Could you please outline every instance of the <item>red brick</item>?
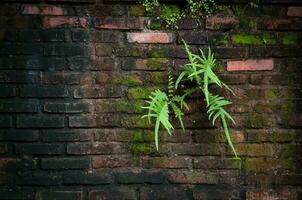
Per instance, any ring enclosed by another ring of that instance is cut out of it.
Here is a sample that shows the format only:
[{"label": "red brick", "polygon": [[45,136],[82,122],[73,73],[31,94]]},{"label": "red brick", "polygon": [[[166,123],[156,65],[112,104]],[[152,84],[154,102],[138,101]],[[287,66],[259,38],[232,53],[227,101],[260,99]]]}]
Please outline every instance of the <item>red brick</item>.
[{"label": "red brick", "polygon": [[129,167],[133,166],[134,162],[134,161],[130,159],[132,158],[128,156],[116,155],[100,155],[98,156],[94,156],[92,159],[92,167],[95,168],[110,168],[125,167]]},{"label": "red brick", "polygon": [[239,23],[239,20],[237,18],[233,17],[222,17],[212,16],[214,17],[207,18],[206,21],[206,28],[209,29],[214,30],[223,29],[227,29],[231,28],[235,25]]},{"label": "red brick", "polygon": [[171,43],[172,41],[172,34],[170,33],[143,33],[137,32],[135,33],[129,33],[127,34],[127,38],[130,43],[166,43]]},{"label": "red brick", "polygon": [[263,59],[261,60],[237,60],[233,61],[231,60],[227,61],[227,70],[230,71],[249,71],[268,70],[273,70],[274,66],[274,60],[272,59]]},{"label": "red brick", "polygon": [[56,6],[43,6],[29,5],[25,5],[23,8],[22,14],[37,15],[64,15],[64,9],[60,7]]},{"label": "red brick", "polygon": [[302,17],[302,7],[288,7],[287,11],[287,15],[293,17]]},{"label": "red brick", "polygon": [[86,28],[88,24],[87,19],[84,18],[72,17],[54,16],[56,17],[44,17],[42,20],[42,27],[45,28],[53,28],[64,25],[77,26],[84,28]]},{"label": "red brick", "polygon": [[219,179],[219,176],[215,174],[207,173],[200,171],[194,170],[196,171],[185,171],[175,170],[177,171],[173,171],[169,172],[168,177],[169,182],[173,183],[177,183],[188,184],[188,183],[193,184],[214,184],[218,183]]},{"label": "red brick", "polygon": [[291,199],[290,196],[291,196],[289,191],[285,189],[283,189],[285,190],[280,192],[264,191],[247,191],[246,194],[246,200],[276,200],[287,199]]},{"label": "red brick", "polygon": [[111,56],[113,51],[113,48],[107,44],[100,44],[96,45],[96,55],[99,56]]}]

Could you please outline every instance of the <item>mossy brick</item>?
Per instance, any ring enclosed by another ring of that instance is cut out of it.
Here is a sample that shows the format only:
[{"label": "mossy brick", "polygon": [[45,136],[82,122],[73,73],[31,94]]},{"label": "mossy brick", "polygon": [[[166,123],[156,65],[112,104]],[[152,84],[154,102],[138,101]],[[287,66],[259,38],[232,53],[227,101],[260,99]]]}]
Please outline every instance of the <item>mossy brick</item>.
[{"label": "mossy brick", "polygon": [[154,90],[158,88],[152,87],[134,87],[129,89],[128,90],[128,95],[127,95],[129,99],[145,99],[149,98],[149,97]]},{"label": "mossy brick", "polygon": [[36,199],[39,200],[51,200],[56,199],[73,200],[82,200],[84,195],[82,190],[50,190],[42,189],[36,193]]},{"label": "mossy brick", "polygon": [[73,184],[92,185],[97,185],[108,184],[113,182],[113,180],[110,174],[103,171],[99,171],[95,170],[91,172],[87,171],[66,171],[63,176],[64,183],[67,184]]},{"label": "mossy brick", "polygon": [[209,144],[198,144],[182,143],[178,143],[180,144],[174,143],[176,144],[171,144],[171,151],[176,154],[181,155],[195,155],[193,156],[201,155],[205,155],[203,156],[210,155],[208,156],[220,155],[224,153],[225,152],[224,145],[222,144],[213,144],[215,143]]},{"label": "mossy brick", "polygon": [[162,157],[149,157],[142,159],[142,165],[147,168],[157,168],[166,169],[176,169],[189,168],[191,164],[191,158],[187,157],[179,157],[181,156],[173,157],[169,157],[166,156]]},{"label": "mossy brick", "polygon": [[115,175],[117,182],[123,184],[137,184],[141,183],[154,184],[160,184],[164,182],[165,178],[163,173],[161,172],[155,172],[143,171],[141,172],[125,172],[119,173]]},{"label": "mossy brick", "polygon": [[301,42],[302,38],[301,34],[295,33],[286,33],[288,34],[284,34],[283,37],[281,35],[282,39],[282,43],[285,45],[297,45]]},{"label": "mossy brick", "polygon": [[122,154],[126,152],[126,144],[122,143],[104,142],[94,142],[92,146],[92,154],[108,155],[111,154]]},{"label": "mossy brick", "polygon": [[264,172],[269,172],[277,170],[293,169],[294,167],[294,162],[291,160],[281,159],[263,158],[245,158],[243,161],[243,168],[248,172],[259,172],[257,173]]},{"label": "mossy brick", "polygon": [[38,116],[28,116],[22,115],[17,117],[16,124],[17,128],[61,128],[65,126],[64,121],[65,123],[65,120],[63,116],[42,116],[44,115]]},{"label": "mossy brick", "polygon": [[19,185],[38,186],[56,186],[62,184],[62,178],[61,174],[52,172],[21,172],[16,179],[17,184]]},{"label": "mossy brick", "polygon": [[232,42],[235,44],[254,45],[269,45],[276,44],[276,37],[275,39],[274,35],[271,35],[267,33],[266,34],[258,35],[239,34],[232,36]]},{"label": "mossy brick", "polygon": [[133,113],[142,113],[143,111],[142,106],[144,106],[144,102],[142,101],[134,101],[116,100],[101,100],[97,102],[96,108],[96,112],[99,113],[109,113],[114,112]]},{"label": "mossy brick", "polygon": [[50,144],[44,143],[17,143],[19,144],[15,144],[16,153],[19,154],[28,154],[47,155],[59,155],[64,153],[65,151],[65,145],[63,144],[58,144],[54,143]]},{"label": "mossy brick", "polygon": [[72,129],[68,130],[42,130],[40,134],[40,137],[43,142],[70,142],[85,141],[89,141],[91,140],[93,136],[94,130],[81,129],[77,129],[75,130]]},{"label": "mossy brick", "polygon": [[198,157],[193,159],[193,167],[197,169],[240,169],[241,167],[241,160],[236,160],[231,158],[227,158],[217,159],[213,157],[202,157],[198,158]]},{"label": "mossy brick", "polygon": [[130,5],[128,6],[129,14],[132,16],[144,16],[145,14],[145,10],[143,6],[141,5]]},{"label": "mossy brick", "polygon": [[128,146],[129,153],[130,152],[134,155],[146,155],[151,154],[155,152],[155,146],[148,143],[130,143]]},{"label": "mossy brick", "polygon": [[196,187],[192,188],[192,193],[193,199],[227,199],[236,198],[240,199],[240,191],[235,189],[236,188],[228,187],[222,187],[218,186],[214,185],[216,186],[210,186],[205,188],[201,187]]},{"label": "mossy brick", "polygon": [[265,114],[251,114],[253,115],[249,115],[249,127],[252,128],[258,128],[269,127],[273,125],[273,118],[272,120],[271,115]]},{"label": "mossy brick", "polygon": [[20,96],[23,97],[30,97],[47,98],[61,98],[68,97],[68,91],[66,86],[58,85],[54,86],[24,86],[20,88]]},{"label": "mossy brick", "polygon": [[89,168],[90,161],[89,157],[59,157],[55,158],[42,158],[41,161],[41,165],[42,169],[53,169],[57,170],[62,169],[82,169]]},{"label": "mossy brick", "polygon": [[285,143],[284,144],[280,144],[280,152],[278,154],[279,157],[282,158],[294,157],[298,157],[302,155],[301,145],[297,144]]},{"label": "mossy brick", "polygon": [[112,187],[113,186],[105,188],[91,190],[89,193],[89,199],[120,199],[122,196],[124,199],[135,200],[137,199],[137,193],[135,189],[135,188],[127,186],[116,186]]},{"label": "mossy brick", "polygon": [[179,44],[182,44],[182,40],[184,40],[189,44],[207,44],[208,40],[208,33],[206,32],[199,32],[193,31],[195,32],[189,31],[183,31],[179,33],[178,38],[177,40]]},{"label": "mossy brick", "polygon": [[36,130],[15,130],[3,129],[1,130],[0,131],[0,141],[29,141],[27,142],[33,141],[37,141],[39,137],[38,131]]},{"label": "mossy brick", "polygon": [[156,19],[152,19],[149,21],[149,25],[150,29],[155,30],[160,30],[163,26],[163,22],[160,20]]},{"label": "mossy brick", "polygon": [[[277,147],[270,143],[256,144],[258,143],[244,143],[240,144],[236,144],[235,147],[235,148],[239,156],[243,156],[262,157],[273,157],[277,149],[275,148]],[[229,148],[228,150],[230,152],[231,152]]]},{"label": "mossy brick", "polygon": [[143,130],[136,130],[138,131],[132,130],[134,131],[124,131],[120,133],[119,132],[118,138],[119,136],[119,140],[126,142],[149,142],[154,140],[154,135],[147,132]]},{"label": "mossy brick", "polygon": [[142,118],[141,116],[137,115],[133,115],[131,116],[125,116],[121,119],[121,123],[122,127],[129,128],[153,128],[153,124],[149,122],[147,118]]}]

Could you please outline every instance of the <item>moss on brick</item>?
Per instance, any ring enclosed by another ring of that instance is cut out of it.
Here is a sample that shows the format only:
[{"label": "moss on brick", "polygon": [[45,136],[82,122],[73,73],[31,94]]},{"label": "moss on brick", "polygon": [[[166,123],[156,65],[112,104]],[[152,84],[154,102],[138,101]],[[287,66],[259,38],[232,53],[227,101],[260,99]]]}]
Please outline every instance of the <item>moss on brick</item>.
[{"label": "moss on brick", "polygon": [[296,33],[289,33],[285,35],[282,39],[282,43],[285,45],[293,45],[298,44],[299,40],[299,35]]},{"label": "moss on brick", "polygon": [[155,149],[153,145],[146,143],[134,143],[129,145],[129,150],[132,154],[136,155],[149,154],[155,151]]},{"label": "moss on brick", "polygon": [[137,87],[135,88],[130,88],[128,91],[128,98],[133,99],[147,99],[151,93],[152,92],[157,88],[151,88],[141,87]]},{"label": "moss on brick", "polygon": [[141,5],[132,5],[130,6],[129,7],[129,14],[133,16],[143,16],[145,14],[145,10],[143,6]]},{"label": "moss on brick", "polygon": [[151,20],[150,23],[150,29],[154,30],[158,30],[162,28],[162,25],[160,21],[158,20]]},{"label": "moss on brick", "polygon": [[232,42],[236,44],[256,45],[269,45],[276,44],[277,42],[276,38],[272,35],[266,33],[262,35],[257,35],[241,34],[237,34],[232,36]]}]

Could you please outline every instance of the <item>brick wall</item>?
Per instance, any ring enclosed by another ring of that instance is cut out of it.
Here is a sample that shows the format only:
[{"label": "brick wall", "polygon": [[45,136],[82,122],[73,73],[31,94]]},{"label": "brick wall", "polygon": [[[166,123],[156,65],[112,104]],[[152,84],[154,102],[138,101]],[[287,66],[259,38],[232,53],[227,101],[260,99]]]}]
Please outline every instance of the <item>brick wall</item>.
[{"label": "brick wall", "polygon": [[[140,6],[130,1],[108,0],[103,4],[94,0],[2,0],[0,4],[0,192],[0,199],[70,200],[131,199],[151,200],[160,199],[247,199],[252,200],[302,199],[302,120],[301,109],[302,33],[302,5],[300,0],[266,0],[257,8],[248,8],[242,12],[246,4],[242,1],[220,0],[230,7],[198,24],[193,19],[180,22],[178,31],[169,29],[154,16],[148,16]],[[223,80],[234,88],[236,96],[229,96],[234,103],[229,109],[237,123],[231,129],[233,139],[242,161],[231,160],[232,154],[226,143],[221,129],[211,126],[207,119],[200,99],[189,99],[190,109],[185,118],[187,129],[186,134],[177,129],[171,138],[162,132],[159,153],[154,149],[151,125],[141,118],[143,101],[155,87],[166,87],[168,66],[172,66],[176,75],[186,61],[186,57],[181,41],[183,37],[194,50],[211,46],[220,64],[218,71]]]}]

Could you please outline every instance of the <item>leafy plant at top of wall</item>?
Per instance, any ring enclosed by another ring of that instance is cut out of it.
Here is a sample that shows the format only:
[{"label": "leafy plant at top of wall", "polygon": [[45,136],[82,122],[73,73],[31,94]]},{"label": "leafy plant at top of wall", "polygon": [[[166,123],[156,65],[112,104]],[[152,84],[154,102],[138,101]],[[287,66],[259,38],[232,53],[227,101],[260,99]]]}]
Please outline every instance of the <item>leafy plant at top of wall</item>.
[{"label": "leafy plant at top of wall", "polygon": [[[155,144],[158,151],[159,146],[158,141],[158,132],[161,126],[171,135],[174,128],[170,121],[170,112],[172,111],[179,122],[183,130],[185,129],[182,119],[183,114],[182,109],[184,108],[188,109],[188,106],[185,101],[185,98],[195,92],[200,91],[204,94],[208,117],[214,126],[217,119],[219,119],[221,123],[227,142],[233,153],[234,153],[235,159],[240,159],[237,154],[229,133],[228,124],[230,122],[235,124],[234,120],[229,113],[225,110],[225,106],[230,105],[232,102],[218,95],[211,94],[209,86],[214,85],[224,88],[232,93],[234,92],[224,83],[223,83],[213,71],[216,65],[216,60],[213,54],[209,48],[207,57],[201,49],[200,52],[200,56],[191,52],[188,45],[183,41],[186,53],[190,62],[184,65],[183,70],[180,74],[175,82],[174,81],[170,71],[169,72],[168,94],[165,92],[158,89],[154,91],[146,102],[148,106],[142,107],[149,111],[143,118],[147,117],[151,124],[151,119],[155,119]],[[197,87],[185,89],[183,95],[175,95],[175,91],[178,87],[180,83],[188,80],[195,83]]]}]

